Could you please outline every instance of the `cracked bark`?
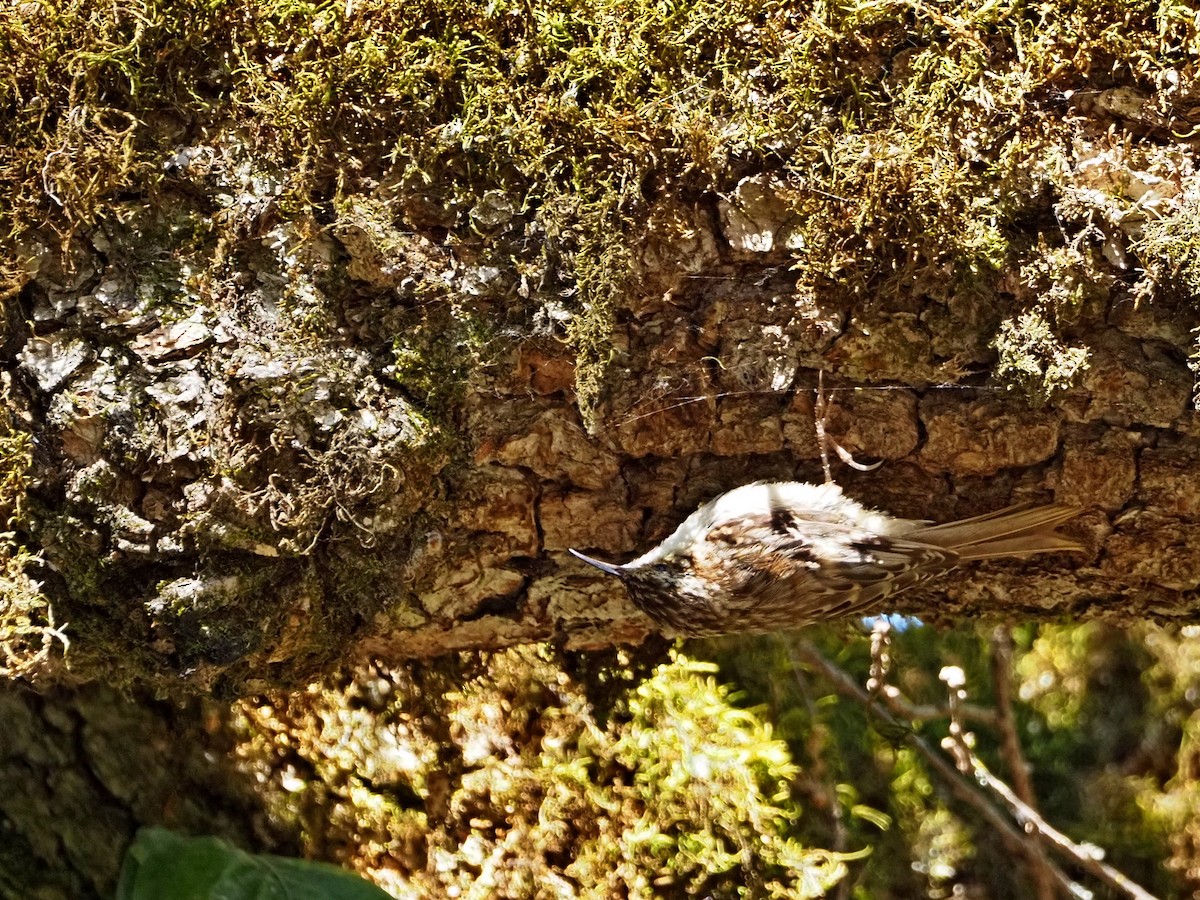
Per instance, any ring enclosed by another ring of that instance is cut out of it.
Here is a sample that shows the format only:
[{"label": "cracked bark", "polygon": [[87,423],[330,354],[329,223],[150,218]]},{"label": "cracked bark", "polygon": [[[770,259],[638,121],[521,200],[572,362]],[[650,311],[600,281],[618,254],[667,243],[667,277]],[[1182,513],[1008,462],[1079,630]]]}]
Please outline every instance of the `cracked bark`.
[{"label": "cracked bark", "polygon": [[[650,628],[613,582],[598,578],[565,553],[576,546],[621,559],[654,545],[699,503],[755,478],[818,480],[810,390],[818,368],[831,373],[832,435],[858,456],[886,461],[876,473],[838,472],[847,493],[893,514],[944,521],[1020,501],[1054,499],[1086,507],[1074,530],[1091,548],[1088,557],[980,566],[897,598],[898,609],[937,622],[964,616],[1053,617],[1076,615],[1190,617],[1200,577],[1192,379],[1176,311],[1126,316],[1122,296],[1079,317],[1072,331],[1091,356],[1080,382],[1039,409],[987,378],[994,357],[985,340],[999,316],[983,301],[850,302],[835,290],[823,297],[781,266],[787,255],[729,232],[739,220],[725,212],[723,234],[706,231],[713,217],[676,202],[652,215],[638,268],[610,339],[614,350],[591,434],[583,427],[573,394],[574,360],[565,345],[514,332],[498,335],[470,362],[428,354],[429,378],[455,381],[436,415],[411,399],[412,385],[395,374],[394,328],[404,326],[427,339],[468,319],[503,316],[517,298],[464,295],[462,309],[419,320],[363,286],[363,252],[328,239],[256,266],[321,287],[335,337],[322,341],[299,331],[259,287],[170,322],[161,308],[136,305],[156,287],[118,253],[115,233],[76,243],[73,276],[47,265],[10,304],[9,321],[31,323],[7,342],[9,406],[37,440],[21,539],[45,557],[44,593],[74,640],[70,677],[87,681],[118,664],[123,680],[237,694],[309,677],[344,656],[393,660],[552,638],[580,648],[640,639]],[[681,221],[692,235],[691,268],[659,269],[681,252],[667,223]],[[316,260],[350,260],[361,280],[321,281]]]},{"label": "cracked bark", "polygon": [[[782,207],[756,185],[760,206],[740,217],[713,197],[661,202],[652,212],[610,340],[612,352],[590,434],[575,402],[575,357],[556,332],[502,327],[549,298],[523,299],[505,275],[445,262],[443,250],[418,228],[379,243],[351,207],[341,228],[248,221],[238,271],[181,310],[160,302],[171,289],[160,270],[142,265],[147,241],[169,256],[169,237],[106,224],[75,240],[69,269],[49,254],[9,304],[3,384],[14,423],[37,439],[17,539],[44,555],[43,591],[72,639],[71,655],[40,672],[42,693],[8,687],[0,756],[12,792],[3,814],[53,897],[105,894],[133,825],[152,821],[235,834],[254,788],[202,753],[221,743],[220,726],[206,732],[203,705],[155,706],[141,690],[234,697],[314,679],[348,660],[395,662],[546,639],[577,649],[640,641],[652,630],[618,586],[568,556],[572,545],[620,560],[651,547],[701,502],[752,479],[820,479],[810,390],[823,369],[836,402],[828,430],[856,456],[885,460],[879,471],[837,473],[849,495],[898,515],[947,521],[1024,500],[1055,500],[1087,507],[1072,530],[1090,548],[1087,557],[975,566],[897,597],[896,608],[936,624],[980,617],[1057,620],[1071,616],[1191,620],[1200,590],[1200,480],[1188,353],[1196,312],[1149,304],[1134,310],[1120,282],[1078,315],[1069,335],[1091,355],[1080,381],[1040,408],[996,385],[990,341],[1005,309],[1034,302],[1030,288],[961,296],[948,284],[876,298],[838,283],[812,283],[790,269]],[[114,771],[112,759],[194,740],[183,775],[150,751],[134,783]],[[400,275],[456,285],[454,304],[421,306]],[[259,815],[251,844],[287,851],[287,834],[270,834]],[[499,322],[485,343],[472,342],[467,324]],[[133,690],[129,702],[101,682]]]}]

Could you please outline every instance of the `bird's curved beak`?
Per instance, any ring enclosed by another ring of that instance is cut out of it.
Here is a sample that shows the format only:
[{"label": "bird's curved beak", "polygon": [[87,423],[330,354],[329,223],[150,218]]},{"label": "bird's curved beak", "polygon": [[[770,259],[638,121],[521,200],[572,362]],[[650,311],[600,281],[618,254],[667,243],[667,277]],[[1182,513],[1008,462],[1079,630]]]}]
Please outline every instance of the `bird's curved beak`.
[{"label": "bird's curved beak", "polygon": [[596,559],[583,554],[571,548],[570,553],[584,562],[595,567],[608,574],[621,577],[626,574],[624,567]]}]

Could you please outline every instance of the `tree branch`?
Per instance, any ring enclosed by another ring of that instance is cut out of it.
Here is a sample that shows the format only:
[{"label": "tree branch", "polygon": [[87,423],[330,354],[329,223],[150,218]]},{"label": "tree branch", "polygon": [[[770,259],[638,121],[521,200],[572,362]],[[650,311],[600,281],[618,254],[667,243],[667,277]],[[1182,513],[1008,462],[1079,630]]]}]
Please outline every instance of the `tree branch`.
[{"label": "tree branch", "polygon": [[1060,888],[1070,896],[1082,900],[1090,900],[1092,893],[1081,885],[1073,881],[1046,854],[1041,845],[1033,842],[984,795],[972,787],[952,765],[887,710],[872,702],[871,696],[849,674],[823,656],[816,647],[806,641],[797,641],[794,646],[795,655],[808,665],[817,670],[827,679],[836,692],[861,704],[889,728],[903,730],[903,742],[921,757],[959,800],[973,809],[1009,843],[1048,872]]},{"label": "tree branch", "polygon": [[965,697],[963,673],[956,667],[946,667],[942,678],[950,689],[951,727],[944,745],[954,754],[963,773],[973,775],[978,784],[1001,797],[1027,833],[1039,836],[1094,876],[1111,887],[1138,900],[1156,900],[1154,896],[1117,870],[1102,861],[1103,849],[1091,844],[1077,844],[1045,821],[1038,812],[1020,799],[1010,786],[992,774],[973,751],[973,735],[964,729],[956,707],[959,701]]},{"label": "tree branch", "polygon": [[[994,629],[991,639],[991,658],[992,676],[996,700],[996,727],[1000,737],[1000,749],[1013,780],[1013,788],[1017,796],[1032,809],[1036,809],[1036,798],[1033,789],[1028,765],[1023,755],[1014,717],[1012,703],[1012,664],[1013,644],[1010,626],[1001,624]],[[1041,865],[1034,865],[1032,871],[1039,900],[1053,900],[1056,893],[1050,874]]]}]

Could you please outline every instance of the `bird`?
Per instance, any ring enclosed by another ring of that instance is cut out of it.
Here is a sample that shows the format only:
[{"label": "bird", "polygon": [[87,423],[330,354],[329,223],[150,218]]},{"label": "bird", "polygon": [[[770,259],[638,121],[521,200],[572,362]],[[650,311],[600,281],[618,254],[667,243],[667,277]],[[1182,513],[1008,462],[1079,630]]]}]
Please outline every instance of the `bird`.
[{"label": "bird", "polygon": [[1083,511],[1078,507],[1059,504],[1013,506],[983,515],[942,524],[896,517],[861,505],[833,483],[756,482],[733,489],[698,507],[672,534],[647,553],[623,565],[606,562],[571,549],[572,555],[623,582],[633,603],[659,625],[684,637],[775,631],[845,616],[871,614],[897,593],[976,560],[1025,557],[1045,553],[1085,551],[1080,543],[1054,530]]}]

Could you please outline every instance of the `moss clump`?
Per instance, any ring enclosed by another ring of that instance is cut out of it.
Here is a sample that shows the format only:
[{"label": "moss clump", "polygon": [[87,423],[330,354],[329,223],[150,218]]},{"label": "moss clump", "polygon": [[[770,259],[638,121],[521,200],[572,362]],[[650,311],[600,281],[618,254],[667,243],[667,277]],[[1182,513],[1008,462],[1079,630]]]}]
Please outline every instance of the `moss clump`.
[{"label": "moss clump", "polygon": [[[665,193],[687,200],[729,192],[744,176],[774,171],[795,190],[799,233],[790,256],[804,286],[851,298],[903,302],[911,292],[979,282],[982,303],[1030,230],[1055,231],[1051,195],[1070,181],[1072,105],[1117,83],[1163,84],[1188,65],[1197,30],[1185,3],[1055,4],[1036,10],[969,0],[933,7],[897,2],[840,4],[808,15],[771,2],[658,4],[620,0],[473,4],[452,0],[365,0],[344,6],[311,0],[230,5],[197,0],[143,4],[83,0],[70,6],[25,2],[0,13],[0,106],[9,139],[0,150],[0,208],[17,247],[49,228],[62,237],[113,216],[114,197],[201,196],[215,208],[213,275],[237,246],[285,217],[323,224],[358,210],[362,234],[385,237],[371,252],[389,253],[389,234],[419,233],[455,254],[488,238],[500,251],[489,262],[529,275],[498,320],[526,321],[556,303],[578,357],[578,398],[589,425],[611,381],[612,326],[630,275],[648,208]],[[329,308],[292,296],[304,328],[319,333],[336,324]],[[15,268],[4,276],[17,288],[30,276]],[[525,232],[496,224],[510,216]],[[486,208],[502,197],[503,216]]]},{"label": "moss clump", "polygon": [[42,592],[40,583],[31,577],[30,570],[40,563],[40,557],[18,546],[12,532],[0,533],[0,677],[30,677],[35,675],[57,646],[66,651],[69,642],[64,632],[66,625],[56,623],[50,602]]},{"label": "moss clump", "polygon": [[1088,352],[1086,348],[1068,346],[1055,334],[1048,321],[1036,309],[1004,322],[992,345],[999,354],[996,376],[1011,389],[1019,390],[1040,406],[1073,384],[1087,368]]},{"label": "moss clump", "polygon": [[[602,837],[572,868],[585,883],[600,883],[613,852],[654,876],[644,887],[675,885],[691,894],[729,891],[733,884],[744,883],[761,896],[796,898],[821,896],[846,873],[842,856],[805,848],[788,834],[799,813],[786,786],[798,773],[786,744],[773,736],[771,727],[754,712],[737,708],[729,688],[715,682],[716,665],[678,656],[655,671],[627,699],[627,719],[610,730],[609,763],[632,773],[601,793],[607,800],[622,803],[625,822]],[[610,890],[644,885],[626,885],[608,875]]]},{"label": "moss clump", "polygon": [[577,400],[585,426],[591,431],[597,427],[596,408],[604,393],[607,369],[615,355],[611,338],[616,312],[623,298],[629,277],[631,253],[627,244],[603,236],[630,230],[631,225],[623,220],[618,195],[614,192],[581,209],[576,227],[578,234],[573,261],[581,310],[569,323],[568,333],[577,353],[576,376]]},{"label": "moss clump", "polygon": [[454,310],[445,305],[438,314],[428,316],[397,334],[392,343],[393,364],[387,369],[387,374],[437,420],[442,419],[453,402],[462,398],[472,374],[485,364],[488,347],[494,336],[493,331],[485,322],[463,310]]},{"label": "moss clump", "polygon": [[1148,220],[1142,226],[1141,238],[1137,247],[1139,254],[1150,260],[1157,261],[1161,270],[1157,275],[1175,279],[1192,295],[1200,294],[1200,198],[1193,187],[1171,211],[1169,215]]},{"label": "moss clump", "polygon": [[[58,625],[49,601],[30,572],[42,562],[40,556],[21,545],[14,530],[0,531],[0,677],[30,677],[35,675],[57,645],[65,649],[70,645],[64,633],[65,625]],[[10,526],[20,521],[23,510],[28,472],[32,463],[32,437],[24,432],[11,431],[0,437],[0,512]]]},{"label": "moss clump", "polygon": [[534,897],[542,885],[572,886],[567,897],[754,896],[789,898],[820,897],[845,874],[844,856],[802,846],[794,837],[799,814],[789,787],[797,773],[786,748],[756,712],[740,708],[732,692],[714,680],[715,667],[676,655],[639,684],[627,685],[606,723],[597,723],[583,686],[569,677],[547,649],[527,647],[419,674],[402,671],[363,671],[341,692],[315,688],[264,704],[238,704],[233,721],[240,767],[258,774],[271,814],[301,824],[318,815],[323,831],[312,838],[385,885],[403,885],[408,895],[438,897],[458,892],[500,897]]}]

